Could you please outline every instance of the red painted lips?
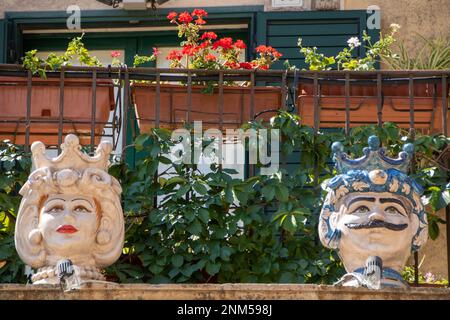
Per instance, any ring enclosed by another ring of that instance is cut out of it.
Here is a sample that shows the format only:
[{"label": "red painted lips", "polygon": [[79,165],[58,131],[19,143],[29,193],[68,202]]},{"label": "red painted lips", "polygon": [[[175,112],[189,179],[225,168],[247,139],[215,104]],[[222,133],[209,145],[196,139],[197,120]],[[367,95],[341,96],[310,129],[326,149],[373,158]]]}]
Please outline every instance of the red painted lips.
[{"label": "red painted lips", "polygon": [[60,233],[67,233],[69,234],[74,233],[78,231],[74,226],[70,225],[61,225],[63,226],[59,226],[56,231]]}]

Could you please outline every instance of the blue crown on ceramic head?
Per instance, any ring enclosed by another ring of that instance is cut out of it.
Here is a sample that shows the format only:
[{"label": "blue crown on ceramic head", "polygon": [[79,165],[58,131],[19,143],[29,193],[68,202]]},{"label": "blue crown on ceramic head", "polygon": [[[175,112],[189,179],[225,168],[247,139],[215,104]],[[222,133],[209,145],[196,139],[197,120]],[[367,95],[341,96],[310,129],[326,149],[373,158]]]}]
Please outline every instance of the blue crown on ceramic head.
[{"label": "blue crown on ceramic head", "polygon": [[343,152],[343,145],[339,142],[334,142],[332,145],[332,151],[334,155],[334,159],[336,166],[338,172],[344,174],[352,170],[364,170],[369,171],[377,169],[385,170],[390,169],[395,169],[402,172],[407,173],[410,161],[414,151],[414,144],[408,143],[403,146],[403,151],[399,153],[398,158],[394,159],[387,156],[384,148],[380,147],[380,141],[378,137],[374,135],[369,137],[368,142],[369,147],[363,149],[364,156],[356,159],[351,159],[347,154]]}]

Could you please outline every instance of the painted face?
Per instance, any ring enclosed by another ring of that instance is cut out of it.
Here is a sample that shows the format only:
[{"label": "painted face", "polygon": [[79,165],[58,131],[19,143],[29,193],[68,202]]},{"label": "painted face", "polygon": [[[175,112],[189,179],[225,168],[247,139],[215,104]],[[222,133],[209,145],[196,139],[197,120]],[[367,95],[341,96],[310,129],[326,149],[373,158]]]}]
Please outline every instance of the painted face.
[{"label": "painted face", "polygon": [[412,221],[410,204],[405,198],[389,193],[355,193],[347,196],[342,202],[339,212],[336,216],[336,226],[341,232],[341,237],[339,245],[339,249],[340,255],[343,259],[346,269],[352,271],[356,268],[363,266],[366,259],[370,256],[377,256],[381,257],[385,266],[396,267],[392,264],[399,265],[403,265],[409,256],[411,251],[411,242],[417,227]]},{"label": "painted face", "polygon": [[76,195],[59,195],[51,195],[45,202],[41,210],[39,224],[39,228],[42,234],[42,238],[48,255],[64,258],[69,258],[73,256],[86,255],[90,254],[95,243],[97,228],[97,210],[93,198]]}]

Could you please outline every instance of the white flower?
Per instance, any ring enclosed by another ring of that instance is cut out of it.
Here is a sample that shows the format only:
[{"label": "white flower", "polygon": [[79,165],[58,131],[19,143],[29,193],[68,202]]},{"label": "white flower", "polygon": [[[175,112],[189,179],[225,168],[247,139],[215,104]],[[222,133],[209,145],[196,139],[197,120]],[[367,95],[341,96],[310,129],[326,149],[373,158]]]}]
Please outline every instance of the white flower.
[{"label": "white flower", "polygon": [[361,44],[361,42],[360,42],[358,37],[351,37],[351,38],[347,40],[348,46],[351,48],[355,48],[360,46]]},{"label": "white flower", "polygon": [[390,29],[391,28],[393,32],[396,32],[402,27],[398,24],[393,23],[390,25]]}]

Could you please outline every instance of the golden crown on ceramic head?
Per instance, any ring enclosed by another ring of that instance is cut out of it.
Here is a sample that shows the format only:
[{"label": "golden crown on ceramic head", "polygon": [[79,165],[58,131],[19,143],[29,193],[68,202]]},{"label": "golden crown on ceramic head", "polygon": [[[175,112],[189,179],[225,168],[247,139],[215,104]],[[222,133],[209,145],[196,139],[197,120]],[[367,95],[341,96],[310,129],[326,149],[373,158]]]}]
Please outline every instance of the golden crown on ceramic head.
[{"label": "golden crown on ceramic head", "polygon": [[363,170],[370,171],[376,169],[382,170],[395,169],[406,174],[414,151],[414,145],[411,143],[407,143],[403,146],[403,150],[399,153],[398,158],[391,158],[386,155],[386,150],[380,146],[380,141],[378,137],[373,135],[368,138],[368,144],[369,146],[363,149],[364,156],[356,159],[351,159],[343,150],[343,146],[341,142],[334,142],[332,145],[332,151],[334,155],[334,160],[338,173],[346,174],[348,172],[352,170]]},{"label": "golden crown on ceramic head", "polygon": [[112,150],[112,144],[108,141],[102,141],[98,146],[93,157],[90,156],[83,152],[80,143],[79,138],[73,134],[68,134],[65,138],[64,143],[61,144],[61,149],[62,151],[60,155],[54,158],[48,158],[45,153],[46,149],[45,145],[39,141],[34,142],[31,147],[32,155],[33,169],[38,169],[46,167],[56,171],[70,167],[75,170],[90,168],[93,168],[107,171],[109,163],[109,157]]}]

